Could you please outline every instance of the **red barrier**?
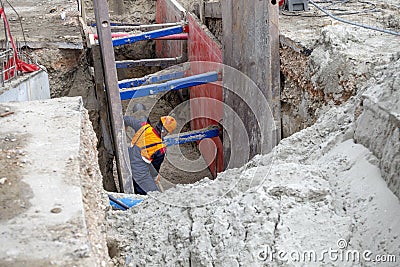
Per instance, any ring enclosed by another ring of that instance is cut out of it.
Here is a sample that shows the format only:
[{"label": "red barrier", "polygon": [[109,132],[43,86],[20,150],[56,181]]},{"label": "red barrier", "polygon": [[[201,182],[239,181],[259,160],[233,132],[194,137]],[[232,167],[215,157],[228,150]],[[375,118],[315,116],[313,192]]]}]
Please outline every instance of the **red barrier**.
[{"label": "red barrier", "polygon": [[[223,95],[222,86],[218,83],[193,87],[190,89],[191,107],[191,117],[195,118],[192,122],[192,129],[201,129],[213,125],[218,125],[218,122],[222,120],[223,116]],[[221,45],[209,31],[203,29],[200,22],[190,14],[187,15],[190,29],[188,39],[188,57],[190,62],[202,61],[222,63],[222,50]],[[216,173],[224,170],[223,151],[222,141],[217,137],[212,139],[213,142],[207,141],[200,141],[199,148],[213,175],[215,177]],[[191,75],[216,70],[216,64],[199,63],[195,63],[191,65]]]},{"label": "red barrier", "polygon": [[[156,23],[160,23],[179,22],[183,21],[185,16],[183,8],[174,4],[174,1],[168,0],[157,0],[156,11]],[[178,57],[182,56],[183,51],[184,47],[185,41],[170,40],[166,41],[162,41],[156,41],[156,53],[157,57],[161,58],[168,57]]]}]

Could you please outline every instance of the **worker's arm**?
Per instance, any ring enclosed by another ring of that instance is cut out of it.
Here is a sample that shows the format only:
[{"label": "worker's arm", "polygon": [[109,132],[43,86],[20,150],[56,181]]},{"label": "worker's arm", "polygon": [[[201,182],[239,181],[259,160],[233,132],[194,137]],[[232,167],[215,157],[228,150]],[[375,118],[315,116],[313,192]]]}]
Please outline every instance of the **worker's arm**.
[{"label": "worker's arm", "polygon": [[144,118],[140,119],[136,119],[135,117],[129,116],[124,116],[124,122],[125,126],[127,126],[132,128],[136,131],[138,131],[143,125],[141,124],[147,120],[148,119]]}]

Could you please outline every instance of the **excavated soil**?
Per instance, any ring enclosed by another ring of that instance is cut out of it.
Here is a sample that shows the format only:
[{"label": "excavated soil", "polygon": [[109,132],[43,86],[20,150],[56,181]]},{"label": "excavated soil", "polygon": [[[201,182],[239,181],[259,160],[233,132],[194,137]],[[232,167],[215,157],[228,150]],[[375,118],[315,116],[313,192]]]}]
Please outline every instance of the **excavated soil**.
[{"label": "excavated soil", "polygon": [[[213,181],[206,179],[192,185],[180,186],[162,193],[155,193],[146,198],[143,203],[127,212],[110,211],[107,218],[112,228],[109,237],[117,241],[119,254],[112,259],[116,265],[140,266],[156,265],[171,266],[362,266],[372,266],[378,256],[392,257],[384,266],[396,266],[400,256],[400,223],[400,201],[388,187],[379,170],[380,159],[373,155],[364,145],[354,143],[354,134],[361,125],[357,121],[361,99],[356,96],[341,106],[326,110],[314,125],[285,139],[268,155],[258,155],[242,168],[226,171]],[[399,59],[395,59],[393,67],[387,64],[383,75],[393,83],[397,84],[398,80],[393,74],[398,73]],[[338,251],[341,258],[327,256],[324,251]],[[378,96],[370,86],[362,90]],[[394,90],[397,94],[399,88],[385,87],[384,92]],[[367,257],[359,255],[368,251]],[[391,153],[397,161],[398,155]]]}]

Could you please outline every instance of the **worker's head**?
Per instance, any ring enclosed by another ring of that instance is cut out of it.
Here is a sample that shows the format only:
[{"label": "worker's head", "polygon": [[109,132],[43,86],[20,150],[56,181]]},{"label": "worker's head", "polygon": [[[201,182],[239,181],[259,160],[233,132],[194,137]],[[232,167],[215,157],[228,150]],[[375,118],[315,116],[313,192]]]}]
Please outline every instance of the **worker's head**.
[{"label": "worker's head", "polygon": [[[163,127],[161,128],[163,128],[161,132],[163,135],[163,130],[164,132],[166,131],[170,134],[176,129],[177,125],[177,123],[174,117],[170,116],[164,116],[160,118],[160,121]],[[165,134],[166,136],[166,133]]]}]

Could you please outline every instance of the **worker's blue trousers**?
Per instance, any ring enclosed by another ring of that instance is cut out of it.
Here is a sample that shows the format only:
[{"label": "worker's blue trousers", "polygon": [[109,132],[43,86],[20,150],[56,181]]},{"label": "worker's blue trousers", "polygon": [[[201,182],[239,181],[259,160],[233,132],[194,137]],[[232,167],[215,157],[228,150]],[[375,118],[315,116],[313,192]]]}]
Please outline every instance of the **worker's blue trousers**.
[{"label": "worker's blue trousers", "polygon": [[135,192],[136,194],[140,194],[144,195],[151,191],[159,191],[159,190],[150,171],[151,165],[143,161],[140,148],[136,146],[128,149],[129,152],[130,162],[132,173]]}]

